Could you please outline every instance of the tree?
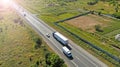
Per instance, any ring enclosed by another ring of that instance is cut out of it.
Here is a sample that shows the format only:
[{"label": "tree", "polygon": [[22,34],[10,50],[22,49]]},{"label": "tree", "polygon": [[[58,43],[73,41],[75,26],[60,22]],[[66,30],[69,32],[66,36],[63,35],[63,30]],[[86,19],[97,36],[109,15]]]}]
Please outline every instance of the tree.
[{"label": "tree", "polygon": [[101,16],[101,12],[98,12],[98,15]]},{"label": "tree", "polygon": [[103,32],[103,30],[102,30],[100,25],[95,25],[95,30],[99,32]]},{"label": "tree", "polygon": [[110,5],[114,6],[115,11],[118,12],[119,11],[119,7],[120,5],[117,0],[110,0]]},{"label": "tree", "polygon": [[39,39],[41,38],[36,38],[36,44],[37,44],[41,45],[42,43],[43,42]]},{"label": "tree", "polygon": [[117,12],[113,14],[113,16],[119,19],[120,19],[120,12]]},{"label": "tree", "polygon": [[46,64],[47,64],[51,67],[62,67],[64,63],[64,62],[58,55],[54,54],[49,54],[47,58],[46,59]]},{"label": "tree", "polygon": [[35,49],[40,48],[40,47],[42,43],[41,39],[39,38],[35,38],[35,42],[36,42],[34,46]]}]

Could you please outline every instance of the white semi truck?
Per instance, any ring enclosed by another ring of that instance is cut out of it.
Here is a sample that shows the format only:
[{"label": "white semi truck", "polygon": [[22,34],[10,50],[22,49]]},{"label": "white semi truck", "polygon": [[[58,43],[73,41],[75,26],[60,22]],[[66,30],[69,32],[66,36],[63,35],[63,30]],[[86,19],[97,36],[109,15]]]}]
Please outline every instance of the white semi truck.
[{"label": "white semi truck", "polygon": [[53,35],[53,37],[63,44],[64,45],[68,45],[68,39],[58,32],[54,32]]},{"label": "white semi truck", "polygon": [[69,49],[65,46],[63,47],[62,48],[63,52],[67,57],[71,58],[72,56],[72,55]]}]

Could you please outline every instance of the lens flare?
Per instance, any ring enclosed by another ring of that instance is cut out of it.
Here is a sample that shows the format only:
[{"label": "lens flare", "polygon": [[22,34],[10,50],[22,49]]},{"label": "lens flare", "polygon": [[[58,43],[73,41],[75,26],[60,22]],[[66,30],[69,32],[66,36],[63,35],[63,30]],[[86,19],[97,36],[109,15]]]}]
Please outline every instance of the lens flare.
[{"label": "lens flare", "polygon": [[10,6],[10,0],[0,0],[0,6],[6,7],[5,8]]}]

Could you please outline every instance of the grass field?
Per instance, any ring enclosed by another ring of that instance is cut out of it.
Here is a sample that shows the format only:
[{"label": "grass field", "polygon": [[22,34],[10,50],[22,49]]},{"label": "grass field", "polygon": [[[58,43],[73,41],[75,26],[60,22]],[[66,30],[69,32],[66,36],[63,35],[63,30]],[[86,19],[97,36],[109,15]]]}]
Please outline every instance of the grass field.
[{"label": "grass field", "polygon": [[70,20],[66,21],[66,23],[67,23],[81,29],[85,31],[93,32],[94,34],[95,30],[95,26],[98,25],[103,26],[101,27],[106,27],[110,21],[110,19],[107,19],[103,17],[100,17],[96,15],[88,14],[90,15],[83,16]]},{"label": "grass field", "polygon": [[89,10],[93,10],[99,12],[101,12],[105,14],[113,14],[115,11],[113,6],[108,3],[110,2],[104,2],[100,1],[96,4],[94,5],[89,5],[84,7]]},{"label": "grass field", "polygon": [[[59,20],[67,18],[83,13],[82,9],[94,11],[101,12],[105,14],[111,14],[115,13],[114,7],[107,2],[104,2],[100,1],[94,5],[88,5],[87,3],[95,0],[79,0],[72,2],[65,2],[61,0],[62,1],[52,0],[30,0],[32,1],[26,0],[21,0],[19,1],[17,0],[17,2],[30,11],[34,14],[38,14],[36,15],[43,20],[51,26],[58,30],[60,32],[65,35],[69,38],[73,40],[75,42],[80,45],[82,45],[82,43],[77,41],[71,35],[65,34],[66,32],[64,30],[60,29],[56,26],[55,26],[53,22],[55,22]],[[93,15],[88,15],[67,21],[65,22],[67,23],[61,23],[59,24],[63,26],[74,33],[79,35],[81,37],[89,41],[99,47],[103,49],[120,58],[120,54],[119,49],[114,48],[111,44],[114,44],[120,47],[120,42],[116,41],[115,42],[114,36],[120,32],[120,29],[119,24],[120,26],[119,20],[112,19],[110,18]],[[102,28],[102,30],[105,32],[99,32],[95,31],[94,26],[99,24]],[[104,59],[99,56],[99,59],[103,60],[105,62],[110,66],[112,65]],[[84,47],[86,48],[84,49],[89,50],[85,46],[81,46]],[[95,55],[97,55],[94,52],[92,53]],[[82,24],[79,23],[81,22]],[[113,67],[114,67],[114,65],[112,66]],[[90,52],[92,52],[91,50]],[[87,27],[89,28],[86,28]]]},{"label": "grass field", "polygon": [[[46,61],[45,63],[46,57],[45,59],[45,54],[49,52],[50,53],[54,53],[51,49],[51,48],[47,46],[47,45],[38,34],[35,33],[35,31],[33,31],[33,29],[28,26],[23,19],[21,19],[18,15],[13,9],[9,8],[9,9],[0,10],[0,67],[45,67],[46,65]],[[39,48],[36,48],[37,43],[36,42],[37,39],[40,39],[41,45],[39,45]]]}]

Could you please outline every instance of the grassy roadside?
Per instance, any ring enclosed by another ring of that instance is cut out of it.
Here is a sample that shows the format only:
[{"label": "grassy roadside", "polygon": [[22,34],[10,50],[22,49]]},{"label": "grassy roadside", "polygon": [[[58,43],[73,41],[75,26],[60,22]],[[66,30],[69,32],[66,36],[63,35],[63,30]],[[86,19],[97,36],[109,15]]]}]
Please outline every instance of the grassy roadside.
[{"label": "grassy roadside", "polygon": [[[45,67],[46,65],[46,57],[45,57],[47,53],[53,53],[55,57],[56,55],[52,50],[42,39],[28,24],[26,24],[24,20],[20,18],[17,14],[13,9],[9,8],[10,9],[0,10],[0,67]],[[64,63],[62,67],[67,67]],[[58,55],[57,57],[59,58]]]}]

